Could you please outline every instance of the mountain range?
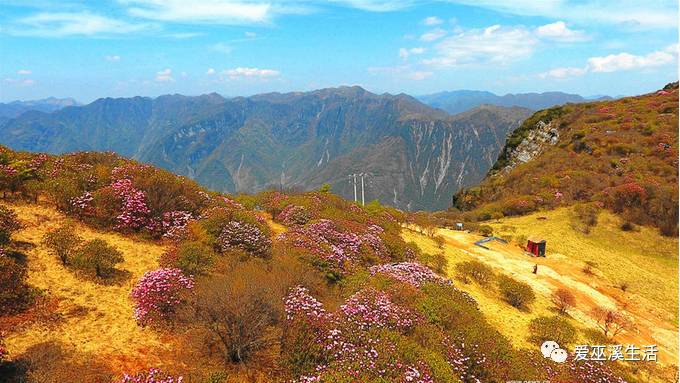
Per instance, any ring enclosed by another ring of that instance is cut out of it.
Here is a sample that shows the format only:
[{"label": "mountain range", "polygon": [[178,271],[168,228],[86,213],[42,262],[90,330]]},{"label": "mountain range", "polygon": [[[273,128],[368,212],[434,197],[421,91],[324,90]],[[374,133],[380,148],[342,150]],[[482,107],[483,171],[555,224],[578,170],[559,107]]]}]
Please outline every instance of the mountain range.
[{"label": "mountain range", "polygon": [[376,199],[403,209],[444,209],[450,205],[451,196],[460,189],[478,183],[493,165],[508,135],[530,115],[529,109],[484,105],[454,116],[430,107],[407,95],[373,94],[359,87],[341,87],[302,93],[274,93],[226,99],[215,93],[194,97],[171,95],[158,97],[104,98],[83,106],[71,106],[52,112],[29,111],[0,125],[0,142],[15,149],[55,153],[108,150],[165,168],[176,173],[187,176],[215,190],[231,192],[254,192],[269,188],[310,190],[329,182],[335,192],[348,198],[353,198],[353,188],[348,179],[350,173],[365,173],[365,200]]},{"label": "mountain range", "polygon": [[74,106],[79,105],[73,98],[60,98],[50,97],[45,99],[25,101],[14,101],[7,103],[0,103],[0,122],[15,118],[28,111],[34,110],[49,113],[63,108],[69,106]]},{"label": "mountain range", "polygon": [[508,94],[501,96],[495,94],[487,91],[465,90],[457,90],[455,91],[447,91],[417,97],[420,101],[430,106],[444,110],[452,114],[460,113],[485,104],[507,107],[523,107],[534,111],[568,103],[579,103],[596,100],[608,100],[612,97],[606,96],[583,97],[579,95],[560,92],[528,93]]}]

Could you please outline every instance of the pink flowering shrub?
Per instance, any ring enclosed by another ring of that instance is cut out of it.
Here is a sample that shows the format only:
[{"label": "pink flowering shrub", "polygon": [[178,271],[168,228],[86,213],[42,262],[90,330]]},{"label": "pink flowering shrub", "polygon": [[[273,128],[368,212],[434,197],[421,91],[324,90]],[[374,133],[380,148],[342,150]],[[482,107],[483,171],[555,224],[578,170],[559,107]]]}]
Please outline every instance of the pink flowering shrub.
[{"label": "pink flowering shrub", "polygon": [[131,180],[127,178],[116,180],[111,186],[117,196],[122,202],[121,212],[116,218],[118,223],[115,228],[119,230],[139,230],[147,225],[149,218],[150,211],[146,203],[146,196],[144,192],[134,187]]},{"label": "pink flowering shrub", "polygon": [[146,372],[140,372],[134,375],[125,374],[123,378],[118,383],[181,383],[184,381],[182,376],[172,376],[163,372],[159,369],[153,368]]},{"label": "pink flowering shrub", "polygon": [[327,313],[323,306],[323,304],[309,294],[308,289],[302,286],[295,286],[286,297],[284,303],[287,320],[292,320],[301,317],[307,318],[313,320],[319,320],[326,317]]},{"label": "pink flowering shrub", "polygon": [[573,356],[566,363],[560,364],[547,362],[542,364],[536,363],[539,369],[543,370],[547,378],[551,381],[564,381],[584,383],[626,383],[626,381],[615,373],[606,363],[588,360],[576,361]]},{"label": "pink flowering shrub", "polygon": [[275,218],[280,222],[288,226],[301,225],[308,223],[311,218],[311,214],[305,207],[297,205],[289,205]]},{"label": "pink flowering shrub", "polygon": [[94,198],[91,192],[86,191],[81,196],[75,197],[70,200],[70,204],[74,212],[79,216],[88,216],[93,214],[93,202]]},{"label": "pink flowering shrub", "polygon": [[234,220],[227,223],[222,229],[217,240],[219,247],[223,252],[233,248],[238,248],[259,257],[268,257],[271,251],[272,242],[268,235],[256,225],[252,223]]},{"label": "pink flowering shrub", "polygon": [[225,196],[221,196],[220,201],[222,203],[228,208],[236,210],[239,210],[244,209],[244,206],[240,203],[229,198]]},{"label": "pink flowering shrub", "polygon": [[406,330],[412,327],[416,323],[417,318],[410,310],[392,303],[388,295],[382,291],[371,289],[366,289],[356,293],[347,300],[340,308],[341,318],[344,323],[353,327],[356,327],[364,331],[374,328],[384,328]]},{"label": "pink flowering shrub", "polygon": [[426,266],[416,262],[401,262],[403,263],[386,264],[373,266],[369,270],[372,275],[381,274],[399,281],[419,288],[423,283],[428,283],[451,284],[451,281],[438,275]]},{"label": "pink flowering shrub", "polygon": [[162,214],[161,218],[153,218],[146,226],[146,228],[157,236],[161,236],[172,241],[178,241],[184,238],[187,233],[187,226],[193,219],[193,213],[186,211],[170,211]]},{"label": "pink flowering shrub", "polygon": [[[467,347],[472,350],[465,352],[465,343],[452,341],[448,336],[444,338],[443,342],[446,352],[446,360],[452,368],[454,373],[462,382],[479,383],[484,383],[474,375],[474,371],[476,368],[481,367],[486,360],[484,353],[480,351],[477,345],[468,343]],[[467,355],[477,355],[481,358],[474,358]]]},{"label": "pink flowering shrub", "polygon": [[[305,334],[314,334],[315,342],[321,346],[321,355],[315,359],[323,361],[299,376],[298,381],[303,382],[334,381],[349,378],[360,381],[381,377],[389,381],[404,382],[419,382],[428,383],[433,381],[427,365],[419,361],[408,361],[399,355],[398,343],[403,335],[411,331],[419,318],[408,308],[393,303],[387,293],[373,289],[367,289],[357,292],[334,312],[327,312],[321,303],[309,295],[307,289],[297,286],[285,299],[285,306],[289,327],[302,321],[308,324],[297,329]],[[290,350],[294,355],[296,350]]]},{"label": "pink flowering shrub", "polygon": [[4,178],[9,178],[14,176],[17,175],[18,171],[13,166],[9,165],[0,165],[0,175]]},{"label": "pink flowering shrub", "polygon": [[184,275],[180,269],[172,268],[162,268],[145,273],[131,292],[131,297],[134,302],[134,317],[141,326],[159,323],[170,319],[175,312],[177,307],[184,302],[185,294],[193,289],[194,284],[193,277]]},{"label": "pink flowering shrub", "polygon": [[278,240],[287,242],[291,246],[306,250],[325,263],[327,268],[333,272],[340,274],[344,273],[351,267],[361,263],[369,255],[375,259],[382,260],[389,259],[390,252],[384,242],[378,235],[379,231],[378,226],[374,225],[368,230],[362,234],[344,230],[332,220],[323,219],[303,226],[295,227],[279,236]]}]

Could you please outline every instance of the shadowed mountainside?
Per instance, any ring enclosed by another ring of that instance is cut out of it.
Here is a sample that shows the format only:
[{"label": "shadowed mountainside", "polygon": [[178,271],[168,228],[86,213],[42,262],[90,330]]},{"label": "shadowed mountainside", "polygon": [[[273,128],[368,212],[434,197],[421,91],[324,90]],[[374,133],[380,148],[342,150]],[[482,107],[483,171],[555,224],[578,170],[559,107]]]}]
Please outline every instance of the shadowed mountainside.
[{"label": "shadowed mountainside", "polygon": [[442,209],[449,206],[451,193],[478,183],[495,161],[507,137],[530,113],[525,109],[484,106],[453,116],[427,106],[407,95],[376,95],[358,87],[340,87],[309,92],[275,93],[227,99],[215,94],[192,97],[177,95],[162,96],[154,99],[142,97],[116,99],[106,98],[81,107],[68,108],[51,113],[30,112],[5,123],[0,129],[1,142],[17,150],[42,151],[53,153],[108,150],[159,166],[194,179],[212,189],[231,192],[255,192],[268,188],[314,189],[328,182],[341,196],[353,197],[347,174],[362,172],[368,174],[366,200],[378,199],[403,209]]}]

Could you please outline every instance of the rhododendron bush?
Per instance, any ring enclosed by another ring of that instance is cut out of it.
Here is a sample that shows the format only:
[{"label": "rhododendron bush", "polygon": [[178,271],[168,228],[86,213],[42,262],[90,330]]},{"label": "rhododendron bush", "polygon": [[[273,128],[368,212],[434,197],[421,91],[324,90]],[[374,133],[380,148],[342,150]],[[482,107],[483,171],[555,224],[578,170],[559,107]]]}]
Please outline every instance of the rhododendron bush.
[{"label": "rhododendron bush", "polygon": [[237,248],[259,257],[267,257],[270,252],[272,244],[267,232],[263,231],[261,227],[253,223],[233,220],[227,223],[222,229],[217,240],[220,247],[223,252],[233,248]]},{"label": "rhododendron bush", "polygon": [[290,226],[295,225],[303,225],[307,223],[311,218],[311,214],[305,207],[296,205],[288,205],[277,217],[278,221]]},{"label": "rhododendron bush", "polygon": [[390,381],[413,382],[432,382],[428,367],[425,363],[418,361],[411,363],[400,355],[393,338],[411,331],[419,319],[415,313],[409,309],[393,303],[387,293],[372,289],[361,290],[353,295],[335,312],[327,312],[321,303],[311,296],[305,288],[298,286],[292,290],[284,301],[289,324],[298,321],[309,323],[306,329],[316,331],[316,341],[322,345],[325,363],[316,366],[313,373],[299,377],[300,382],[334,381],[338,378],[364,380],[380,378]]},{"label": "rhododendron bush", "polygon": [[116,229],[131,230],[138,230],[146,226],[149,222],[149,217],[150,211],[146,203],[146,195],[143,191],[136,189],[133,185],[131,179],[119,179],[110,185],[116,195],[121,201],[121,213],[116,217],[117,221]]},{"label": "rhododendron bush", "polygon": [[134,316],[138,323],[142,325],[146,325],[159,324],[166,320],[172,319],[172,316],[180,304],[184,302],[185,296],[194,286],[194,281],[192,277],[184,275],[180,269],[170,268],[162,268],[145,273],[131,292],[131,297],[134,302]]},{"label": "rhododendron bush", "polygon": [[173,376],[165,373],[159,369],[153,368],[145,372],[140,372],[133,375],[125,374],[119,383],[182,383],[184,380],[182,376]]},{"label": "rhododendron bush", "polygon": [[368,257],[380,260],[388,260],[390,255],[388,249],[379,235],[381,232],[379,227],[374,225],[360,234],[348,230],[344,230],[336,223],[327,219],[322,219],[303,226],[295,227],[280,235],[277,239],[298,248],[303,249],[327,263],[330,269],[340,273],[360,264]]},{"label": "rhododendron bush", "polygon": [[56,158],[41,154],[11,154],[15,159],[0,160],[0,190],[7,187],[35,200],[37,194],[44,193],[55,203],[58,208],[87,222],[125,232],[146,232],[156,237],[164,236],[172,238],[176,237],[188,220],[195,216],[207,205],[222,203],[215,200],[194,182],[148,165],[139,164],[110,153],[81,152],[61,156]]},{"label": "rhododendron bush", "polygon": [[379,265],[371,267],[370,271],[372,275],[381,274],[395,279],[401,282],[407,283],[416,287],[420,287],[422,283],[431,282],[445,284],[451,284],[451,281],[436,274],[432,270],[425,266],[416,262],[402,262],[404,263],[399,263]]}]

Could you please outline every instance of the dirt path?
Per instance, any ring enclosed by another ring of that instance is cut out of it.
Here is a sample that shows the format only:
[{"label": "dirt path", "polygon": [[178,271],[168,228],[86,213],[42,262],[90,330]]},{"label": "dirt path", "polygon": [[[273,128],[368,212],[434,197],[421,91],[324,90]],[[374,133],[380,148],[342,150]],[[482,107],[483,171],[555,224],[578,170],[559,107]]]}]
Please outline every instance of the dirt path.
[{"label": "dirt path", "polygon": [[[560,254],[550,254],[546,257],[534,258],[528,255],[517,246],[493,241],[487,243],[488,250],[473,244],[483,237],[461,231],[439,229],[438,233],[445,238],[447,246],[451,246],[463,252],[516,279],[531,285],[537,295],[548,301],[553,291],[560,287],[566,287],[575,294],[577,302],[576,306],[570,313],[573,318],[585,327],[596,328],[596,323],[589,314],[594,307],[601,306],[616,308],[620,311],[624,311],[634,319],[637,330],[619,335],[614,343],[619,344],[632,344],[640,346],[656,344],[659,348],[659,360],[666,363],[676,363],[678,356],[678,331],[675,326],[654,313],[654,307],[640,297],[633,294],[625,294],[621,291],[613,288],[600,276],[588,276],[582,272],[583,264]],[[538,274],[532,274],[534,264],[538,264]],[[621,305],[625,303],[625,310]]]}]

